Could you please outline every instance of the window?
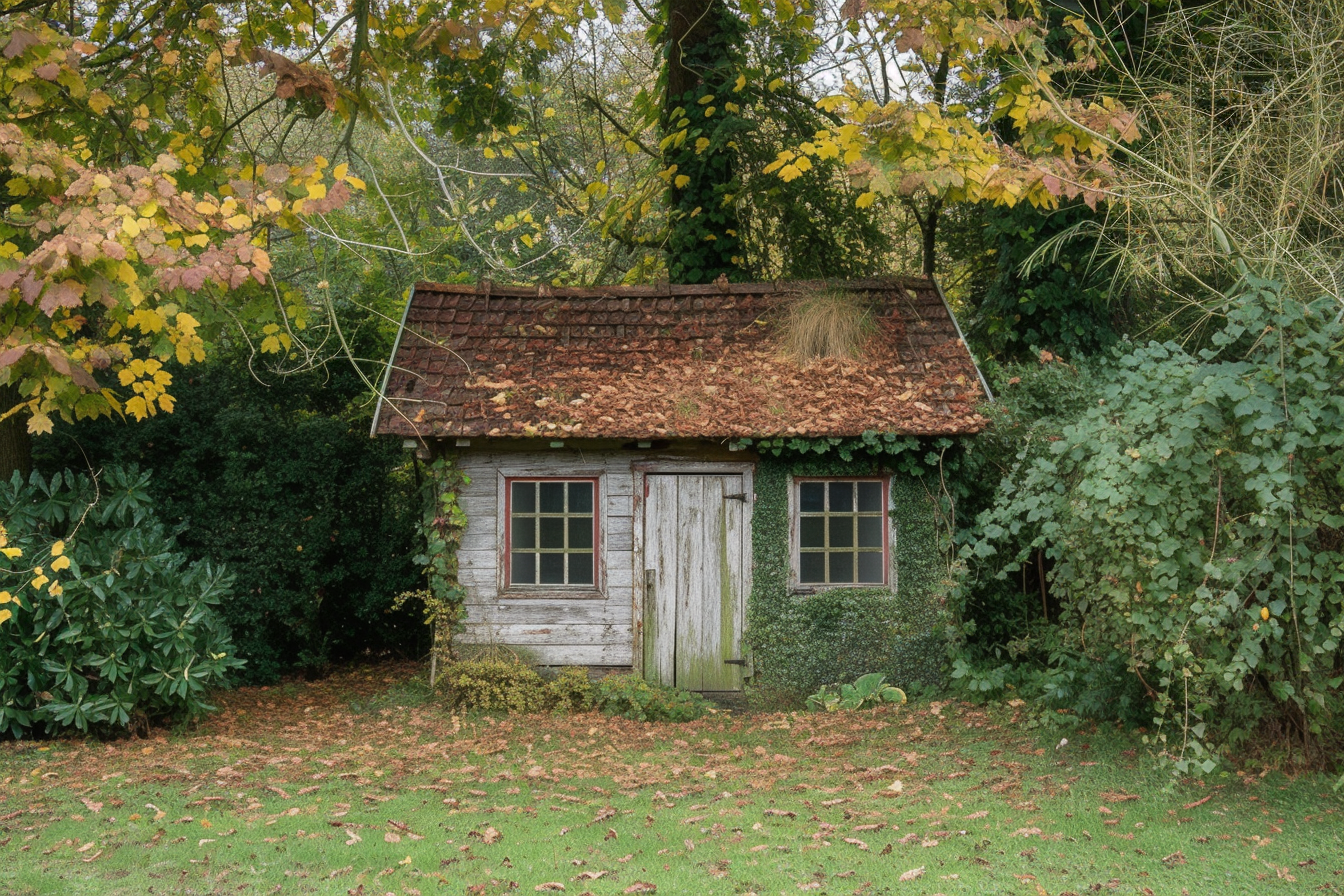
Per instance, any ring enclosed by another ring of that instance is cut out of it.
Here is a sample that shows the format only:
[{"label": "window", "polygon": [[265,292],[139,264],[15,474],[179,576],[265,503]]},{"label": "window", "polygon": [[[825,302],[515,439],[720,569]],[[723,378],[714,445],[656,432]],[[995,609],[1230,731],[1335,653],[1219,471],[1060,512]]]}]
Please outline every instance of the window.
[{"label": "window", "polygon": [[885,482],[881,480],[826,480],[797,482],[797,526],[798,576],[800,584],[884,584],[886,580],[887,524]]},{"label": "window", "polygon": [[508,523],[509,585],[514,586],[595,586],[596,515],[594,511],[596,480],[508,480]]}]

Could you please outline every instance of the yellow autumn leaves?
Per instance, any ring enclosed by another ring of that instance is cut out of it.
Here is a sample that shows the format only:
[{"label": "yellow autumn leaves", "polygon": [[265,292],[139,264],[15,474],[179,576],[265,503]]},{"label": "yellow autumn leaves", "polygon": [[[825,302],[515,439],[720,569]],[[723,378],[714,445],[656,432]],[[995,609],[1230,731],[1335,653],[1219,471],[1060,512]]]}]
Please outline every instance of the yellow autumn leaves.
[{"label": "yellow autumn leaves", "polygon": [[[45,566],[37,566],[27,571],[11,570],[11,574],[18,573],[28,580],[16,589],[20,591],[27,587],[40,594],[44,588],[50,596],[60,596],[63,592],[63,586],[53,578],[53,574],[71,569],[71,561],[66,552],[67,545],[65,540],[57,540],[49,547],[50,562]],[[18,595],[7,589],[0,591],[0,625],[13,618],[13,612],[9,605],[16,607],[23,607]],[[4,525],[0,522],[0,551],[6,559],[14,560],[23,556],[22,549],[10,546]]]}]

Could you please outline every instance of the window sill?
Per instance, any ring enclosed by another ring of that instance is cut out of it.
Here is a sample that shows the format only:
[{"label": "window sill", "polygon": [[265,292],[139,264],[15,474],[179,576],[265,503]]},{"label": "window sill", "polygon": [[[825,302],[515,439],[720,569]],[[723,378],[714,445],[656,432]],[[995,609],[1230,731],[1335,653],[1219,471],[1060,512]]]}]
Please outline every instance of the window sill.
[{"label": "window sill", "polygon": [[590,588],[549,588],[545,587],[529,588],[522,588],[514,586],[498,594],[498,600],[605,600],[606,596],[604,592]]}]

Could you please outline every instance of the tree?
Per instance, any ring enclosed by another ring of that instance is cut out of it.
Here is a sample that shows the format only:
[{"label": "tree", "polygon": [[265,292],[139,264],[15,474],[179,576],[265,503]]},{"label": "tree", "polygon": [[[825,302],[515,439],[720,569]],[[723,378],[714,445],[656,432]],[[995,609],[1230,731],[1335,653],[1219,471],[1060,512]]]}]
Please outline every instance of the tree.
[{"label": "tree", "polygon": [[869,186],[857,202],[870,204],[878,194],[894,196],[908,209],[920,228],[923,272],[934,274],[939,221],[946,204],[963,202],[1055,208],[1061,201],[1079,199],[1094,209],[1115,177],[1110,148],[1138,138],[1138,120],[1117,98],[1101,89],[1092,74],[1101,55],[1092,26],[1080,15],[1065,15],[1059,24],[1069,35],[1063,42],[1046,13],[1034,2],[1011,4],[1004,0],[871,0],[847,1],[849,54],[857,60],[878,59],[877,67],[860,66],[863,77],[850,79],[842,91],[823,100],[821,108],[843,115],[846,123],[781,152],[769,169],[786,180],[796,176],[803,161],[841,157]]}]

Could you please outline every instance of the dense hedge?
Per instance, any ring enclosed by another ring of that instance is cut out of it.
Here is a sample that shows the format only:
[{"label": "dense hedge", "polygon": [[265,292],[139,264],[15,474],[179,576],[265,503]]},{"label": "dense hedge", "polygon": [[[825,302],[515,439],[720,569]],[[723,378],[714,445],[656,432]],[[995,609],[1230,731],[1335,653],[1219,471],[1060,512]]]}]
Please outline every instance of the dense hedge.
[{"label": "dense hedge", "polygon": [[746,639],[753,659],[752,697],[761,705],[796,703],[822,685],[852,680],[875,671],[902,687],[939,684],[946,653],[942,631],[944,616],[937,589],[946,572],[936,532],[934,503],[921,480],[903,471],[891,477],[896,536],[897,591],[875,588],[826,589],[813,594],[791,594],[788,489],[791,476],[873,475],[884,469],[880,460],[856,458],[849,462],[839,457],[765,456],[757,464],[752,525],[754,573],[747,609]]},{"label": "dense hedge", "polygon": [[100,420],[63,428],[39,443],[38,466],[48,469],[99,467],[105,464],[133,462],[154,472],[150,488],[163,518],[179,529],[178,543],[192,557],[225,562],[235,573],[237,598],[219,610],[234,632],[239,654],[248,661],[240,678],[255,683],[272,681],[286,671],[316,672],[328,663],[371,652],[420,650],[425,628],[410,612],[389,613],[390,602],[398,592],[419,587],[422,580],[413,561],[418,503],[413,472],[397,443],[369,438],[367,417],[344,411],[356,387],[319,371],[279,379],[271,386],[256,381],[245,365],[228,359],[175,372],[176,412],[137,424]]}]

